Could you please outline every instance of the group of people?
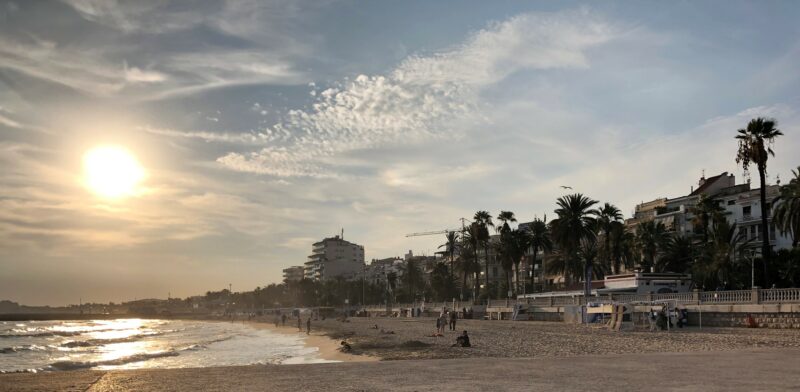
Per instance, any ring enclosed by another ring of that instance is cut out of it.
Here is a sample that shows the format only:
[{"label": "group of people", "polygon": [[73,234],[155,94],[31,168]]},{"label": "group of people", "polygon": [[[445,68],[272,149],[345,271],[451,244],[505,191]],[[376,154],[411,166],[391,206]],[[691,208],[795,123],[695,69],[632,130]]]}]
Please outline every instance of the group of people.
[{"label": "group of people", "polygon": [[688,325],[688,313],[686,309],[681,309],[675,308],[670,310],[668,306],[665,306],[660,309],[651,310],[648,315],[648,319],[650,323],[650,331],[661,330],[665,330],[672,327],[682,328],[684,326]]},{"label": "group of people", "polygon": [[436,326],[437,334],[443,334],[444,332],[445,326],[449,326],[449,331],[455,331],[458,317],[457,312],[453,311],[446,310],[442,310],[439,316],[436,320]]},{"label": "group of people", "polygon": [[[278,315],[277,313],[273,319],[275,327],[282,326],[286,326],[287,316],[285,313]],[[303,332],[302,323],[302,318],[299,313],[295,316],[297,320],[297,327],[299,332]],[[311,316],[310,314],[305,323],[306,325],[306,333],[310,335],[311,321]]]}]

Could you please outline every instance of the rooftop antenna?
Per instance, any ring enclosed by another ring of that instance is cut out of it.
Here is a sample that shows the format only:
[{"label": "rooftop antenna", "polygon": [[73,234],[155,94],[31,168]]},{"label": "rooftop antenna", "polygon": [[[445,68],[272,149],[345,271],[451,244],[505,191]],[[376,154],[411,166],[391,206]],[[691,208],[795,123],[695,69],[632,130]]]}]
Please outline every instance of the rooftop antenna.
[{"label": "rooftop antenna", "polygon": [[339,237],[343,240],[344,239],[343,234],[344,230],[345,229],[341,228],[341,237]]}]

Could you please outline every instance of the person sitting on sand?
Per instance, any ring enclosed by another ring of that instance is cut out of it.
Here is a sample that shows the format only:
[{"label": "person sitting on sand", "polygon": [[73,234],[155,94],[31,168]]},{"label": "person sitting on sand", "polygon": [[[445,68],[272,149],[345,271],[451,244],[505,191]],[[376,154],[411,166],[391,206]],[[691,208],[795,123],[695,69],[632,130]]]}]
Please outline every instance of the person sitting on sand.
[{"label": "person sitting on sand", "polygon": [[464,330],[462,334],[463,335],[458,336],[456,340],[456,343],[451,347],[471,347],[471,346],[468,334],[466,330]]},{"label": "person sitting on sand", "polygon": [[346,353],[351,352],[352,348],[346,341],[341,341],[339,350]]},{"label": "person sitting on sand", "polygon": [[375,330],[379,329],[378,325],[376,324],[373,326],[369,328],[373,329],[377,329]]},{"label": "person sitting on sand", "polygon": [[394,334],[396,333],[392,330],[386,330],[382,328],[380,329],[380,333],[385,334]]}]

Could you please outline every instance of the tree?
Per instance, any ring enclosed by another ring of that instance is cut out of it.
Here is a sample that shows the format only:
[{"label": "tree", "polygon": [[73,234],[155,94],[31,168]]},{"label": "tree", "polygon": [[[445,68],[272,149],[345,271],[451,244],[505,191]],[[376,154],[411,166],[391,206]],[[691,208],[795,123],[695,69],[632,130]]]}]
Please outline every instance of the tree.
[{"label": "tree", "polygon": [[749,276],[736,278],[733,274],[738,263],[745,260],[744,256],[748,254],[751,249],[751,240],[747,240],[744,231],[739,231],[736,224],[730,224],[723,216],[713,221],[713,230],[711,234],[711,245],[706,256],[714,275],[713,277],[717,285],[727,289],[732,286],[738,288],[744,288],[748,286]]},{"label": "tree", "polygon": [[797,248],[798,242],[798,236],[800,236],[800,166],[796,171],[792,171],[794,176],[789,183],[780,187],[780,194],[773,202],[774,207],[773,214],[773,222],[782,235],[790,235],[792,239],[792,248]]},{"label": "tree", "polygon": [[490,237],[489,227],[494,227],[490,213],[486,211],[478,211],[474,216],[474,225],[476,225],[476,237],[478,241],[483,247],[485,259],[484,260],[485,280],[487,298],[491,297],[491,293],[488,289],[489,277],[489,260],[488,249],[491,236]]},{"label": "tree", "polygon": [[669,235],[666,230],[666,227],[660,222],[648,221],[639,223],[637,230],[637,238],[643,257],[643,267],[647,268],[656,266],[658,253],[661,252],[669,239]]},{"label": "tree", "polygon": [[410,258],[405,264],[401,278],[402,285],[406,295],[406,299],[409,302],[415,302],[419,290],[422,289],[423,279],[423,275],[420,267],[417,262]]},{"label": "tree", "polygon": [[[534,263],[536,262],[537,256],[540,249],[544,252],[550,252],[553,248],[553,244],[551,240],[547,224],[542,220],[535,218],[528,227],[529,242],[533,252],[532,257]],[[533,277],[531,274],[530,279],[531,288],[533,286]],[[542,266],[542,271],[544,271],[544,266]]]},{"label": "tree", "polygon": [[[558,207],[555,211],[558,217],[551,224],[551,233],[553,241],[557,245],[566,265],[572,260],[577,260],[582,241],[596,236],[595,225],[596,227],[595,212],[592,208],[597,202],[579,193],[559,197],[557,203]],[[584,293],[587,298],[591,293],[591,285],[592,265],[584,262]]]},{"label": "tree", "polygon": [[517,284],[519,281],[519,265],[527,250],[530,245],[529,236],[524,232],[517,229],[514,229],[502,235],[500,241],[497,245],[497,253],[501,261],[501,264],[506,274],[507,287],[512,291],[519,291],[512,283],[510,277],[510,273],[513,269]]},{"label": "tree", "polygon": [[618,273],[618,265],[612,261],[613,255],[611,245],[612,238],[611,234],[615,224],[619,224],[623,217],[619,209],[615,206],[609,203],[605,203],[597,212],[597,222],[599,227],[602,232],[604,241],[603,254],[606,264],[606,268],[611,270],[615,273]]},{"label": "tree", "polygon": [[448,267],[445,263],[437,262],[434,267],[431,273],[431,286],[433,290],[436,301],[446,301],[452,298],[455,286],[453,278],[452,271],[449,271]]},{"label": "tree", "polygon": [[696,204],[692,209],[694,217],[693,217],[692,221],[695,231],[701,231],[702,239],[702,243],[704,244],[708,242],[710,223],[722,216],[725,210],[719,205],[717,200],[709,197],[705,194],[701,194]]},{"label": "tree", "polygon": [[476,233],[478,228],[474,223],[465,229],[461,236],[462,242],[460,249],[458,260],[458,265],[463,277],[460,289],[460,299],[464,300],[464,291],[467,287],[467,278],[471,273],[475,275],[474,281],[475,285],[475,292],[477,296],[477,290],[478,282],[477,275],[480,271],[480,265],[477,258],[478,241]]},{"label": "tree", "polygon": [[502,234],[511,231],[511,226],[510,228],[509,222],[517,222],[514,213],[510,211],[501,211],[499,215],[497,216],[497,220],[502,222],[502,225],[498,226],[497,229],[498,233]]},{"label": "tree", "polygon": [[768,216],[766,194],[766,178],[768,157],[775,155],[772,147],[777,137],[783,135],[781,131],[776,128],[777,124],[776,120],[759,117],[750,121],[746,128],[738,130],[736,137],[738,141],[738,148],[736,156],[736,162],[741,164],[746,174],[751,164],[755,164],[759,173],[760,185],[760,195],[762,242],[762,247],[761,251],[764,264],[764,287],[768,287],[767,266],[769,262],[771,249],[769,238]]},{"label": "tree", "polygon": [[663,257],[657,265],[658,272],[685,272],[689,269],[694,258],[694,246],[690,238],[685,236],[674,236],[665,243]]},{"label": "tree", "polygon": [[439,246],[439,248],[445,247],[445,253],[449,255],[450,263],[449,269],[451,276],[451,281],[453,277],[452,275],[454,270],[454,260],[456,251],[458,247],[459,236],[456,232],[452,231],[447,233],[446,238],[446,243]]}]

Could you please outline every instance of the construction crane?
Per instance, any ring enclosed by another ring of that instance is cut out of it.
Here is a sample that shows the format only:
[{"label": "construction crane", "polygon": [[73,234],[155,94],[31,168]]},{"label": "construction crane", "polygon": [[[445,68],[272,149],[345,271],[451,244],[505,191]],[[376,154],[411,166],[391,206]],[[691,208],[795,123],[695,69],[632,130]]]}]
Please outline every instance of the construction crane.
[{"label": "construction crane", "polygon": [[425,236],[429,235],[444,234],[451,232],[457,232],[462,230],[460,229],[449,229],[447,230],[441,230],[425,232],[421,232],[406,234],[405,237]]},{"label": "construction crane", "polygon": [[465,230],[465,225],[467,222],[472,223],[465,218],[460,218],[462,225],[462,229],[451,229],[431,231],[406,234],[405,237],[425,236],[430,235],[445,234],[451,232],[459,232]]}]

